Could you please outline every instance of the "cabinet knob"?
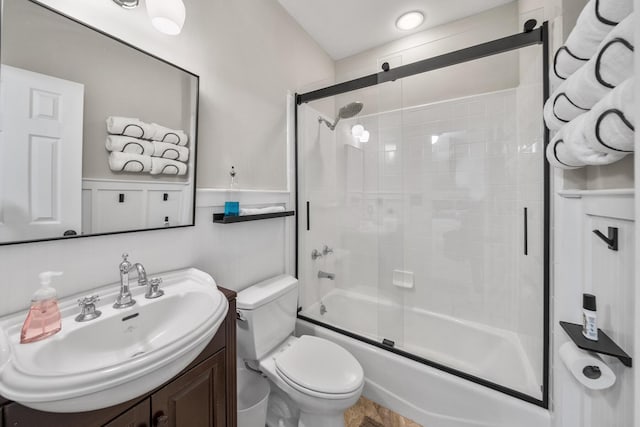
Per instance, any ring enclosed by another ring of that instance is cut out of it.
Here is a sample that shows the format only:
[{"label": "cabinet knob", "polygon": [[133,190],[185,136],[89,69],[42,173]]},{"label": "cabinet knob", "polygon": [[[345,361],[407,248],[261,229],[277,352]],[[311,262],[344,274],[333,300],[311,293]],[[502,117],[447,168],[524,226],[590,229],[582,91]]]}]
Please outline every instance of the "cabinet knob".
[{"label": "cabinet knob", "polygon": [[166,415],[159,415],[155,417],[154,422],[154,427],[163,427],[168,426],[169,417]]}]

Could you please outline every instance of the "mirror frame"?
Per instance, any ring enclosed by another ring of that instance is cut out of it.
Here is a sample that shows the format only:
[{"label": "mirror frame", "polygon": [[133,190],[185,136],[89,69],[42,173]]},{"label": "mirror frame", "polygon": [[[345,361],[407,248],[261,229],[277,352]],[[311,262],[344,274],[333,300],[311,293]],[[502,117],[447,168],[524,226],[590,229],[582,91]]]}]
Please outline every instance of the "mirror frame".
[{"label": "mirror frame", "polygon": [[[198,136],[199,124],[200,77],[200,76],[167,60],[146,51],[134,45],[58,10],[37,0],[27,0],[34,4],[84,27],[111,39],[112,40],[177,69],[188,74],[196,79],[195,108],[195,128],[193,138],[195,142],[192,152],[194,166],[192,183],[191,224],[179,225],[167,227],[160,227],[133,229],[100,233],[84,234],[50,237],[40,239],[22,240],[3,242],[0,241],[0,246],[4,246],[31,243],[55,241],[64,241],[82,238],[113,235],[149,231],[168,230],[177,229],[195,226],[196,216],[197,170],[197,154],[199,142]],[[0,0],[0,29],[2,26],[2,22],[6,18],[3,5],[4,0]],[[0,33],[0,62],[1,60],[1,54],[2,38]]]}]

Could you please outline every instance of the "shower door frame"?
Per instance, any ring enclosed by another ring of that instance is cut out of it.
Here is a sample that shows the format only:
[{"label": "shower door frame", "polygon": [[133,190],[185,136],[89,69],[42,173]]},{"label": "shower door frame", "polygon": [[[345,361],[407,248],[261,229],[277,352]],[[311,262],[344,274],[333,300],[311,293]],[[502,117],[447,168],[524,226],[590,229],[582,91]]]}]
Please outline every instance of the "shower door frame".
[{"label": "shower door frame", "polygon": [[[298,130],[298,107],[302,104],[317,100],[435,70],[535,45],[541,45],[543,58],[543,103],[548,99],[550,90],[548,73],[549,67],[549,49],[548,22],[546,21],[538,28],[451,52],[387,70],[305,93],[295,95],[294,127],[295,131],[294,149],[295,171],[295,195],[296,211],[300,212],[298,153],[299,149]],[[550,165],[543,154],[544,167],[543,212],[543,329],[543,358],[542,399],[537,399],[531,396],[496,383],[438,363],[386,344],[382,341],[376,341],[343,329],[300,314],[302,307],[298,308],[298,318],[303,320],[437,369],[544,408],[549,409],[550,317],[550,265],[549,261],[550,251]],[[299,222],[295,221],[295,276],[299,278]],[[543,149],[544,153],[549,142],[549,130],[544,124],[543,137],[544,145]],[[306,231],[310,230],[310,204],[306,200]]]}]

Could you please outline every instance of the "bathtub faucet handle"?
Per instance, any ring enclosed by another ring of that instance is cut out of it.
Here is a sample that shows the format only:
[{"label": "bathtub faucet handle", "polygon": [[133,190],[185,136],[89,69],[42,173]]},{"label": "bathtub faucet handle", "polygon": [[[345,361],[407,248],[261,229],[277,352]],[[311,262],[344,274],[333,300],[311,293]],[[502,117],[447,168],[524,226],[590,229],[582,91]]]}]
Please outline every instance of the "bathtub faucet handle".
[{"label": "bathtub faucet handle", "polygon": [[334,252],[333,249],[328,247],[328,245],[324,245],[322,252],[322,254],[326,256],[326,255],[331,254]]},{"label": "bathtub faucet handle", "polygon": [[321,252],[314,248],[311,254],[311,259],[314,260],[315,260],[322,257],[323,256]]}]

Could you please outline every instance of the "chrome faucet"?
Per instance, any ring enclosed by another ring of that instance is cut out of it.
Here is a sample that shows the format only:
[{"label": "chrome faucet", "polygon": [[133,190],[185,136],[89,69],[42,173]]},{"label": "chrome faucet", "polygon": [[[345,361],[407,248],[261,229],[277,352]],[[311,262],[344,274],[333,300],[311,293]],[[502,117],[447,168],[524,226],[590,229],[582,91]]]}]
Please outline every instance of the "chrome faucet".
[{"label": "chrome faucet", "polygon": [[324,278],[326,278],[330,280],[334,280],[335,278],[335,274],[333,273],[328,273],[321,270],[319,270],[318,273],[317,277],[321,279]]},{"label": "chrome faucet", "polygon": [[138,263],[137,263],[132,266],[137,270],[138,278],[138,286],[147,286],[148,282],[146,272],[142,264]]},{"label": "chrome faucet", "polygon": [[[133,306],[136,302],[133,298],[129,286],[129,273],[134,267],[128,260],[128,256],[127,252],[122,254],[123,260],[119,266],[121,286],[119,295],[117,296],[116,301],[113,306],[114,308],[119,309],[128,307]],[[146,281],[146,272],[144,275]],[[143,273],[144,271],[143,267],[142,269]],[[140,281],[140,274],[139,279]]]}]

